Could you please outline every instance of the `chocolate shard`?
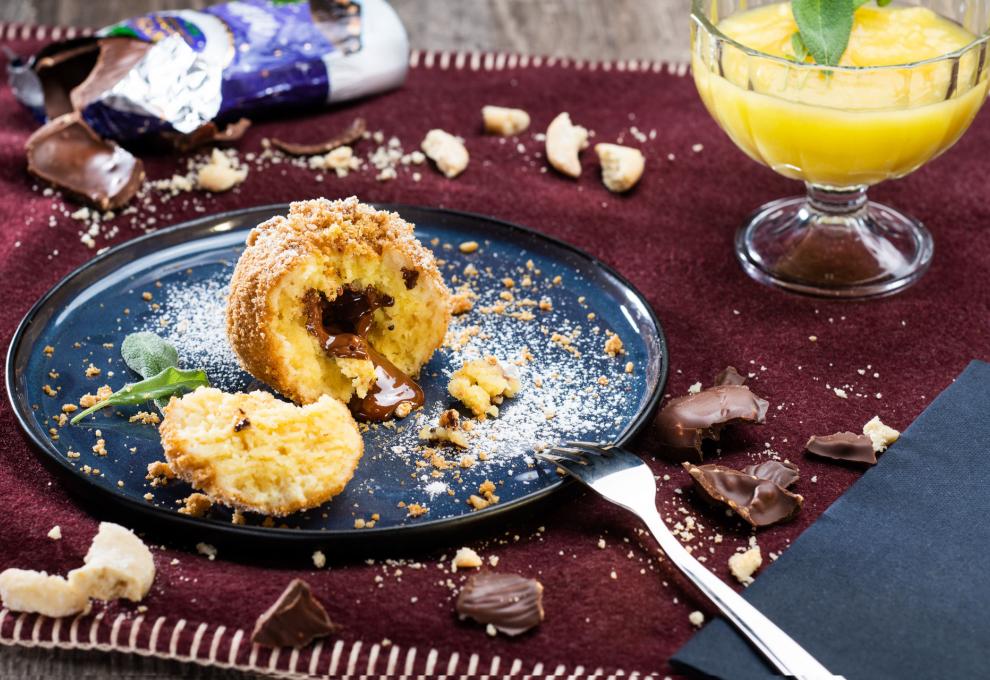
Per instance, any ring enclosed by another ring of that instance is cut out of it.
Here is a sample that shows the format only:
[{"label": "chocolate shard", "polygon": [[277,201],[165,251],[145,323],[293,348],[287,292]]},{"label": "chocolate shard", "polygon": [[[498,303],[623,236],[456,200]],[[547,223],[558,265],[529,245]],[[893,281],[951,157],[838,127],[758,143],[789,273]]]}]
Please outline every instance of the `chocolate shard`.
[{"label": "chocolate shard", "polygon": [[799,479],[799,467],[788,461],[784,461],[769,460],[761,463],[747,466],[742,469],[743,473],[773,482],[779,486],[786,489],[796,483]]},{"label": "chocolate shard", "polygon": [[91,71],[87,75],[85,79],[70,92],[70,99],[73,110],[82,111],[87,105],[96,100],[120,82],[147,54],[153,47],[152,43],[140,39],[120,37],[105,37],[98,39],[99,52]]},{"label": "chocolate shard", "polygon": [[746,377],[739,373],[735,367],[731,366],[728,366],[715,376],[713,386],[732,385],[743,385],[746,381]]},{"label": "chocolate shard", "polygon": [[491,624],[497,630],[509,636],[519,635],[539,625],[544,617],[542,602],[543,586],[538,580],[525,578],[516,574],[500,574],[484,572],[472,577],[460,592],[456,602],[456,610],[461,619],[470,618],[482,624]]},{"label": "chocolate shard", "polygon": [[313,639],[326,636],[338,630],[339,626],[331,622],[323,606],[313,597],[309,584],[299,578],[292,580],[276,602],[257,619],[252,635],[252,641],[257,644],[272,647],[292,646],[297,648],[309,644]]},{"label": "chocolate shard", "polygon": [[752,526],[761,527],[788,520],[797,515],[803,505],[803,497],[788,491],[772,481],[719,465],[707,465],[697,466],[687,462],[682,464],[692,477],[701,496],[710,503],[726,505]]},{"label": "chocolate shard", "polygon": [[229,144],[240,140],[252,124],[248,118],[242,118],[227,125],[221,130],[212,120],[202,125],[194,131],[188,134],[162,133],[162,137],[172,145],[178,151],[184,153],[209,144]]},{"label": "chocolate shard", "polygon": [[358,117],[350,125],[338,134],[322,142],[307,144],[294,143],[276,139],[271,140],[272,145],[290,155],[308,156],[328,153],[338,147],[350,144],[360,139],[366,130],[366,124],[365,119]]},{"label": "chocolate shard", "polygon": [[812,436],[808,441],[805,448],[809,453],[819,456],[838,460],[872,465],[877,463],[876,453],[871,438],[867,435],[848,432],[839,432],[831,435],[819,436]]},{"label": "chocolate shard", "polygon": [[84,122],[78,112],[71,112],[58,117],[35,131],[27,140],[26,147],[29,172],[102,210],[117,208],[127,203],[140,187],[144,178],[143,163],[131,154],[111,141],[102,139]]},{"label": "chocolate shard", "polygon": [[717,440],[722,429],[727,425],[744,422],[760,424],[764,422],[769,403],[755,395],[744,385],[722,385],[670,400],[660,411],[655,421],[657,434],[662,454],[674,461],[694,460],[700,463],[703,459],[702,444],[705,439]]}]

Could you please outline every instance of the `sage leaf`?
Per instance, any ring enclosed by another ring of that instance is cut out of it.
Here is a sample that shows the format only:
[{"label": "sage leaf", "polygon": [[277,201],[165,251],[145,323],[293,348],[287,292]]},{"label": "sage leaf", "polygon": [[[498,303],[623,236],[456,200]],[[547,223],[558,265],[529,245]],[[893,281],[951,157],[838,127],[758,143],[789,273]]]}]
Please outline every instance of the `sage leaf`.
[{"label": "sage leaf", "polygon": [[151,332],[139,332],[127,335],[121,346],[121,354],[127,366],[144,378],[155,376],[166,368],[178,366],[178,351],[161,337]]},{"label": "sage leaf", "polygon": [[791,37],[791,45],[796,61],[804,63],[810,55],[807,48],[804,43],[799,32],[795,32]]},{"label": "sage leaf", "polygon": [[71,419],[71,424],[75,424],[83,418],[101,409],[112,406],[126,406],[142,404],[148,401],[162,399],[166,401],[172,396],[176,396],[210,384],[206,373],[200,369],[179,369],[170,365],[157,374],[144,380],[126,385],[106,399],[84,410]]},{"label": "sage leaf", "polygon": [[826,66],[837,66],[848,44],[853,22],[854,0],[792,0],[792,11],[800,32],[801,38],[808,51],[817,63]]},{"label": "sage leaf", "polygon": [[[127,335],[121,345],[121,354],[126,365],[145,379],[150,378],[160,373],[167,367],[178,367],[178,352],[174,347],[161,337],[151,332],[139,332]],[[164,398],[155,401],[159,409],[163,409],[168,400]]]}]

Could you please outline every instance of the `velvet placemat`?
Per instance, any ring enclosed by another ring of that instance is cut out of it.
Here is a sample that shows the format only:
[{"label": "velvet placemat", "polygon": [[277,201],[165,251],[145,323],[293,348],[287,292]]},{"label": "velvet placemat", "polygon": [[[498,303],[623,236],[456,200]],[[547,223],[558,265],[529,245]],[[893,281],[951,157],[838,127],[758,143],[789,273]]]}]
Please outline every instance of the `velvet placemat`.
[{"label": "velvet placemat", "polygon": [[[990,590],[985,568],[990,556],[990,497],[987,493],[990,468],[986,453],[990,432],[990,364],[974,361],[918,418],[887,453],[816,521],[746,593],[747,599],[789,633],[832,672],[850,679],[888,680],[983,677],[987,672],[985,652],[990,635]],[[725,680],[751,680],[778,677],[743,639],[722,620],[713,621],[676,654],[674,662]]]},{"label": "velvet placemat", "polygon": [[[293,141],[324,139],[360,115],[387,140],[394,135],[407,153],[417,147],[428,129],[440,127],[465,138],[472,157],[466,173],[450,181],[428,166],[399,167],[396,180],[379,182],[371,165],[342,179],[288,163],[251,171],[245,183],[228,194],[184,193],[164,203],[156,197],[116,216],[98,229],[93,250],[80,241],[92,222],[69,217],[79,207],[49,193],[25,172],[23,145],[36,123],[0,88],[0,280],[4,285],[0,330],[6,346],[17,323],[38,296],[101,248],[205,213],[323,195],[440,206],[491,214],[566,240],[615,266],[647,295],[668,334],[671,370],[667,392],[678,396],[731,363],[752,376],[749,384],[772,403],[766,426],[739,430],[723,440],[720,462],[737,467],[775,454],[800,464],[805,507],[795,521],[758,532],[765,561],[783,552],[861,473],[804,457],[800,448],[810,434],[857,428],[877,413],[894,427],[904,428],[973,357],[990,358],[990,288],[985,282],[990,243],[983,235],[990,212],[985,176],[990,120],[982,114],[961,144],[917,173],[873,192],[879,198],[924,219],[937,240],[933,267],[916,287],[891,299],[848,305],[788,296],[753,283],[740,269],[731,250],[735,227],[760,203],[802,190],[746,158],[718,129],[701,105],[686,66],[651,63],[587,64],[497,55],[414,53],[407,84],[396,92],[338,108],[257,123],[236,147],[241,155],[262,152],[262,139],[277,136]],[[0,611],[0,642],[125,649],[205,662],[306,672],[353,671],[587,673],[596,669],[669,675],[668,659],[693,633],[689,612],[712,613],[656,555],[655,547],[624,512],[586,494],[566,493],[534,514],[524,513],[440,551],[405,556],[423,568],[338,554],[327,546],[329,568],[317,569],[306,559],[282,567],[220,553],[214,562],[194,552],[195,535],[182,542],[152,534],[159,576],[143,608],[116,602],[81,620],[57,622]],[[78,564],[100,519],[128,522],[109,508],[82,508],[30,449],[4,399],[0,404],[0,546],[0,569],[13,566],[62,572]],[[456,621],[452,600],[465,575],[449,573],[449,558],[463,541],[499,561],[497,570],[535,576],[545,583],[546,618],[539,630],[516,639],[487,637],[481,627]],[[562,109],[596,133],[592,141],[622,141],[644,149],[647,169],[640,185],[627,196],[611,195],[601,184],[593,149],[582,153],[583,176],[576,182],[546,170],[542,142],[536,137]],[[305,577],[343,630],[334,638],[295,653],[254,648],[246,641],[254,620],[293,576]],[[714,572],[732,583],[726,560],[751,540],[749,529],[700,503],[682,469],[653,459],[649,433],[635,447],[655,465],[664,517],[696,517],[694,545]],[[480,109],[485,104],[520,106],[530,112],[534,125],[517,140],[486,137],[481,132]],[[47,29],[0,27],[6,48],[27,54],[52,36]],[[186,168],[186,157],[144,155],[149,178],[158,181]],[[364,157],[378,145],[372,140],[357,148]],[[45,536],[58,523],[62,541]]]}]

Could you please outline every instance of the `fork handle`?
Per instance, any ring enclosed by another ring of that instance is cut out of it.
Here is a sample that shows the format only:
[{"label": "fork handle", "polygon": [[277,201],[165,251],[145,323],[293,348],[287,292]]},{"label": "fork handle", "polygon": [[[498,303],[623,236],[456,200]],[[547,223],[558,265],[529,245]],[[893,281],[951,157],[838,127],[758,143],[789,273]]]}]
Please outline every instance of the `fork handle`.
[{"label": "fork handle", "polygon": [[697,586],[722,613],[782,674],[805,680],[817,680],[837,678],[781,629],[695,559],[666,528],[658,512],[654,510],[652,514],[640,515],[668,558]]}]

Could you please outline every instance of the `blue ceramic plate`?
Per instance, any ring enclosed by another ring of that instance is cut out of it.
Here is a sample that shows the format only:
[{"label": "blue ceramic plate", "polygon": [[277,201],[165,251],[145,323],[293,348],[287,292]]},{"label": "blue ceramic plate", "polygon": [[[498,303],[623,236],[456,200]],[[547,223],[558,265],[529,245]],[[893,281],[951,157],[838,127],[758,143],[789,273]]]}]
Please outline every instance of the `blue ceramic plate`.
[{"label": "blue ceramic plate", "polygon": [[[445,530],[499,515],[549,494],[563,482],[551,467],[533,460],[533,449],[567,439],[625,442],[646,422],[660,398],[667,372],[665,339],[650,306],[632,286],[609,267],[570,246],[524,228],[482,216],[410,206],[387,206],[415,224],[420,241],[435,251],[450,287],[470,284],[478,293],[472,312],[454,318],[446,346],[437,352],[419,377],[426,394],[426,408],[392,427],[374,426],[365,436],[365,454],[347,491],[321,507],[279,520],[276,526],[262,526],[263,517],[248,516],[245,525],[231,524],[230,511],[216,506],[204,518],[191,518],[177,511],[192,488],[178,480],[155,488],[145,479],[148,463],[164,459],[156,427],[127,419],[139,409],[106,410],[76,426],[57,424],[62,407],[106,383],[117,389],[135,378],[119,358],[120,343],[129,332],[151,329],[174,342],[184,367],[204,367],[214,385],[230,390],[264,389],[263,385],[240,370],[226,342],[223,314],[227,284],[250,227],[288,208],[280,204],[212,216],[141,237],[105,252],[65,278],[29,311],[13,338],[7,360],[7,389],[21,425],[46,458],[92,501],[117,504],[110,514],[127,512],[180,526],[189,537],[235,536],[308,543],[325,543],[346,540],[393,541]],[[461,468],[459,452],[445,451],[453,466],[439,470],[417,444],[418,430],[454,403],[446,393],[447,378],[466,358],[489,353],[518,365],[524,387],[517,397],[503,402],[501,417],[482,422],[472,434],[474,464]],[[466,501],[486,479],[496,484],[497,504],[475,511]],[[602,349],[610,332],[621,337],[625,354],[609,358]],[[415,502],[429,511],[413,519],[406,508]],[[476,240],[479,250],[465,255],[457,245]],[[106,456],[93,452],[97,439],[104,439]],[[374,521],[374,527],[355,528],[355,520]],[[86,377],[91,364],[101,373]]]}]

